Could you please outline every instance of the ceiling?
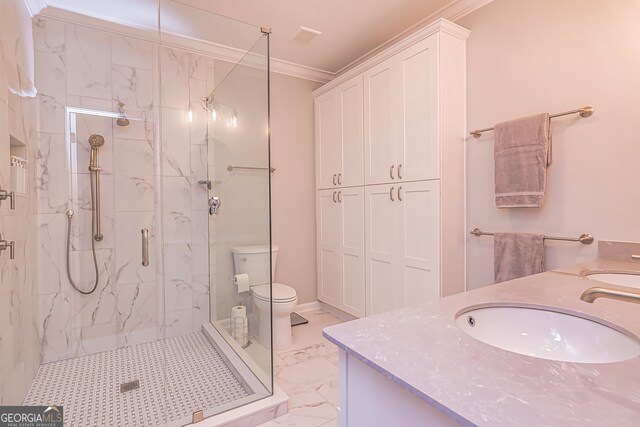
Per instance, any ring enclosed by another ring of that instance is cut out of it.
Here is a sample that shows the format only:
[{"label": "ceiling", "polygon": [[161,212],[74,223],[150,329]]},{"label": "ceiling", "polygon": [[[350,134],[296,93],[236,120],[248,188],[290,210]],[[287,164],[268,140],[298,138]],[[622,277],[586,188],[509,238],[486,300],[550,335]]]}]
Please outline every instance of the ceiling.
[{"label": "ceiling", "polygon": [[[420,22],[448,4],[452,0],[243,0],[239,1],[219,0],[178,0],[182,3],[208,10],[229,17],[260,26],[272,27],[271,44],[272,57],[335,73],[353,61],[412,26]],[[306,45],[290,41],[289,38],[301,25],[323,33]]]},{"label": "ceiling", "polygon": [[[272,27],[271,42],[271,56],[276,59],[335,74],[362,56],[411,27],[434,15],[441,9],[459,0],[237,0],[160,0],[163,27],[174,25],[174,32],[188,32],[190,36],[247,50],[260,36],[258,26]],[[49,6],[116,22],[148,27],[157,27],[157,0],[46,0]],[[307,44],[301,44],[288,39],[301,25],[323,33]],[[252,26],[220,18],[203,12],[208,11],[246,23]]]}]

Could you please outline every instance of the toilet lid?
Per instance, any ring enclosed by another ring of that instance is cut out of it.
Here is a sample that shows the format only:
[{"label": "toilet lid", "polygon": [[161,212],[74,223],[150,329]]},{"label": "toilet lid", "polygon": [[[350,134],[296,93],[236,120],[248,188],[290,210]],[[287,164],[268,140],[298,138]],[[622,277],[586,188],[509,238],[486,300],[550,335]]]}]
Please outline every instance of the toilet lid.
[{"label": "toilet lid", "polygon": [[[295,289],[287,285],[282,284],[273,282],[273,301],[286,302],[292,301],[297,297]],[[252,291],[256,297],[262,300],[268,301],[270,298],[270,289],[269,284],[265,284],[252,287]]]}]

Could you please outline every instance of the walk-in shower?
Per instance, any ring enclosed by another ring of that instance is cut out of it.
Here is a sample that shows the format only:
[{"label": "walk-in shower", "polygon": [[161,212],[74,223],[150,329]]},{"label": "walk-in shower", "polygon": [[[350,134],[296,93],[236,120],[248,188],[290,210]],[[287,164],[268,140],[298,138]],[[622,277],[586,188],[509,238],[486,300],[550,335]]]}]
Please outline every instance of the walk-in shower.
[{"label": "walk-in shower", "polygon": [[[35,75],[42,108],[38,115],[36,198],[37,316],[39,347],[32,353],[41,355],[36,376],[23,385],[22,399],[6,403],[63,406],[66,426],[123,425],[185,425],[198,419],[240,408],[274,394],[269,312],[262,325],[250,291],[241,291],[234,285],[233,247],[271,244],[270,215],[269,106],[268,32],[173,0],[160,0],[145,16],[161,16],[151,30],[148,22],[123,25],[122,19],[105,22],[60,10],[37,19],[38,40],[55,40],[61,46],[36,49],[36,62],[43,73]],[[265,346],[249,345],[245,350],[230,333],[233,309],[244,305],[249,343],[257,343],[260,329]],[[203,95],[212,100],[203,108]]]}]

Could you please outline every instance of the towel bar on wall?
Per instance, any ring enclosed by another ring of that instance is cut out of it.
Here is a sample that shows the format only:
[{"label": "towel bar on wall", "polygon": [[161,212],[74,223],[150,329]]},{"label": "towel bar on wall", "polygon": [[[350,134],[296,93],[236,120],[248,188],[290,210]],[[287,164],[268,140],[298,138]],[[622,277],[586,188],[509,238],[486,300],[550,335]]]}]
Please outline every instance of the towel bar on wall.
[{"label": "towel bar on wall", "polygon": [[[594,238],[592,235],[585,233],[576,238],[562,237],[546,236],[542,237],[546,240],[553,240],[564,241],[579,242],[586,245],[590,245],[594,242]],[[496,233],[483,232],[480,228],[475,228],[469,233],[477,237],[485,235],[486,236],[492,236]]]},{"label": "towel bar on wall", "polygon": [[[550,118],[554,118],[574,114],[579,114],[582,118],[586,118],[591,116],[594,112],[594,108],[590,106],[586,106],[581,108],[573,110],[555,114],[549,116]],[[470,132],[470,135],[474,136],[476,139],[480,137],[483,132],[494,131],[494,126],[489,128],[479,129]]]},{"label": "towel bar on wall", "polygon": [[237,170],[245,170],[266,171],[270,171],[271,173],[275,172],[276,169],[272,167],[271,168],[263,167],[256,167],[236,166],[228,165],[227,167],[227,171],[232,172],[230,171]]}]

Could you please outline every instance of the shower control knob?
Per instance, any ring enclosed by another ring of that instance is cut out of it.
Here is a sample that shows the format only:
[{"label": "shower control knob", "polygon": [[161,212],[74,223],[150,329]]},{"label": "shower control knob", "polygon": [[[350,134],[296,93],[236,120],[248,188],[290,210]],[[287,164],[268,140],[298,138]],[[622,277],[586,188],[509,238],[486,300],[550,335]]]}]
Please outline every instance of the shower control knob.
[{"label": "shower control knob", "polygon": [[2,239],[2,235],[0,233],[0,253],[8,248],[10,251],[9,255],[11,260],[15,259],[15,242],[11,241],[12,242],[5,241],[7,240]]},{"label": "shower control knob", "polygon": [[210,198],[208,202],[209,206],[209,215],[218,215],[220,206],[221,206],[221,202],[219,198],[215,196]]},{"label": "shower control knob", "polygon": [[10,208],[14,211],[16,206],[15,202],[15,198],[16,200],[15,194],[13,191],[9,192],[5,190],[0,189],[0,201],[6,200],[8,197],[10,200]]}]

